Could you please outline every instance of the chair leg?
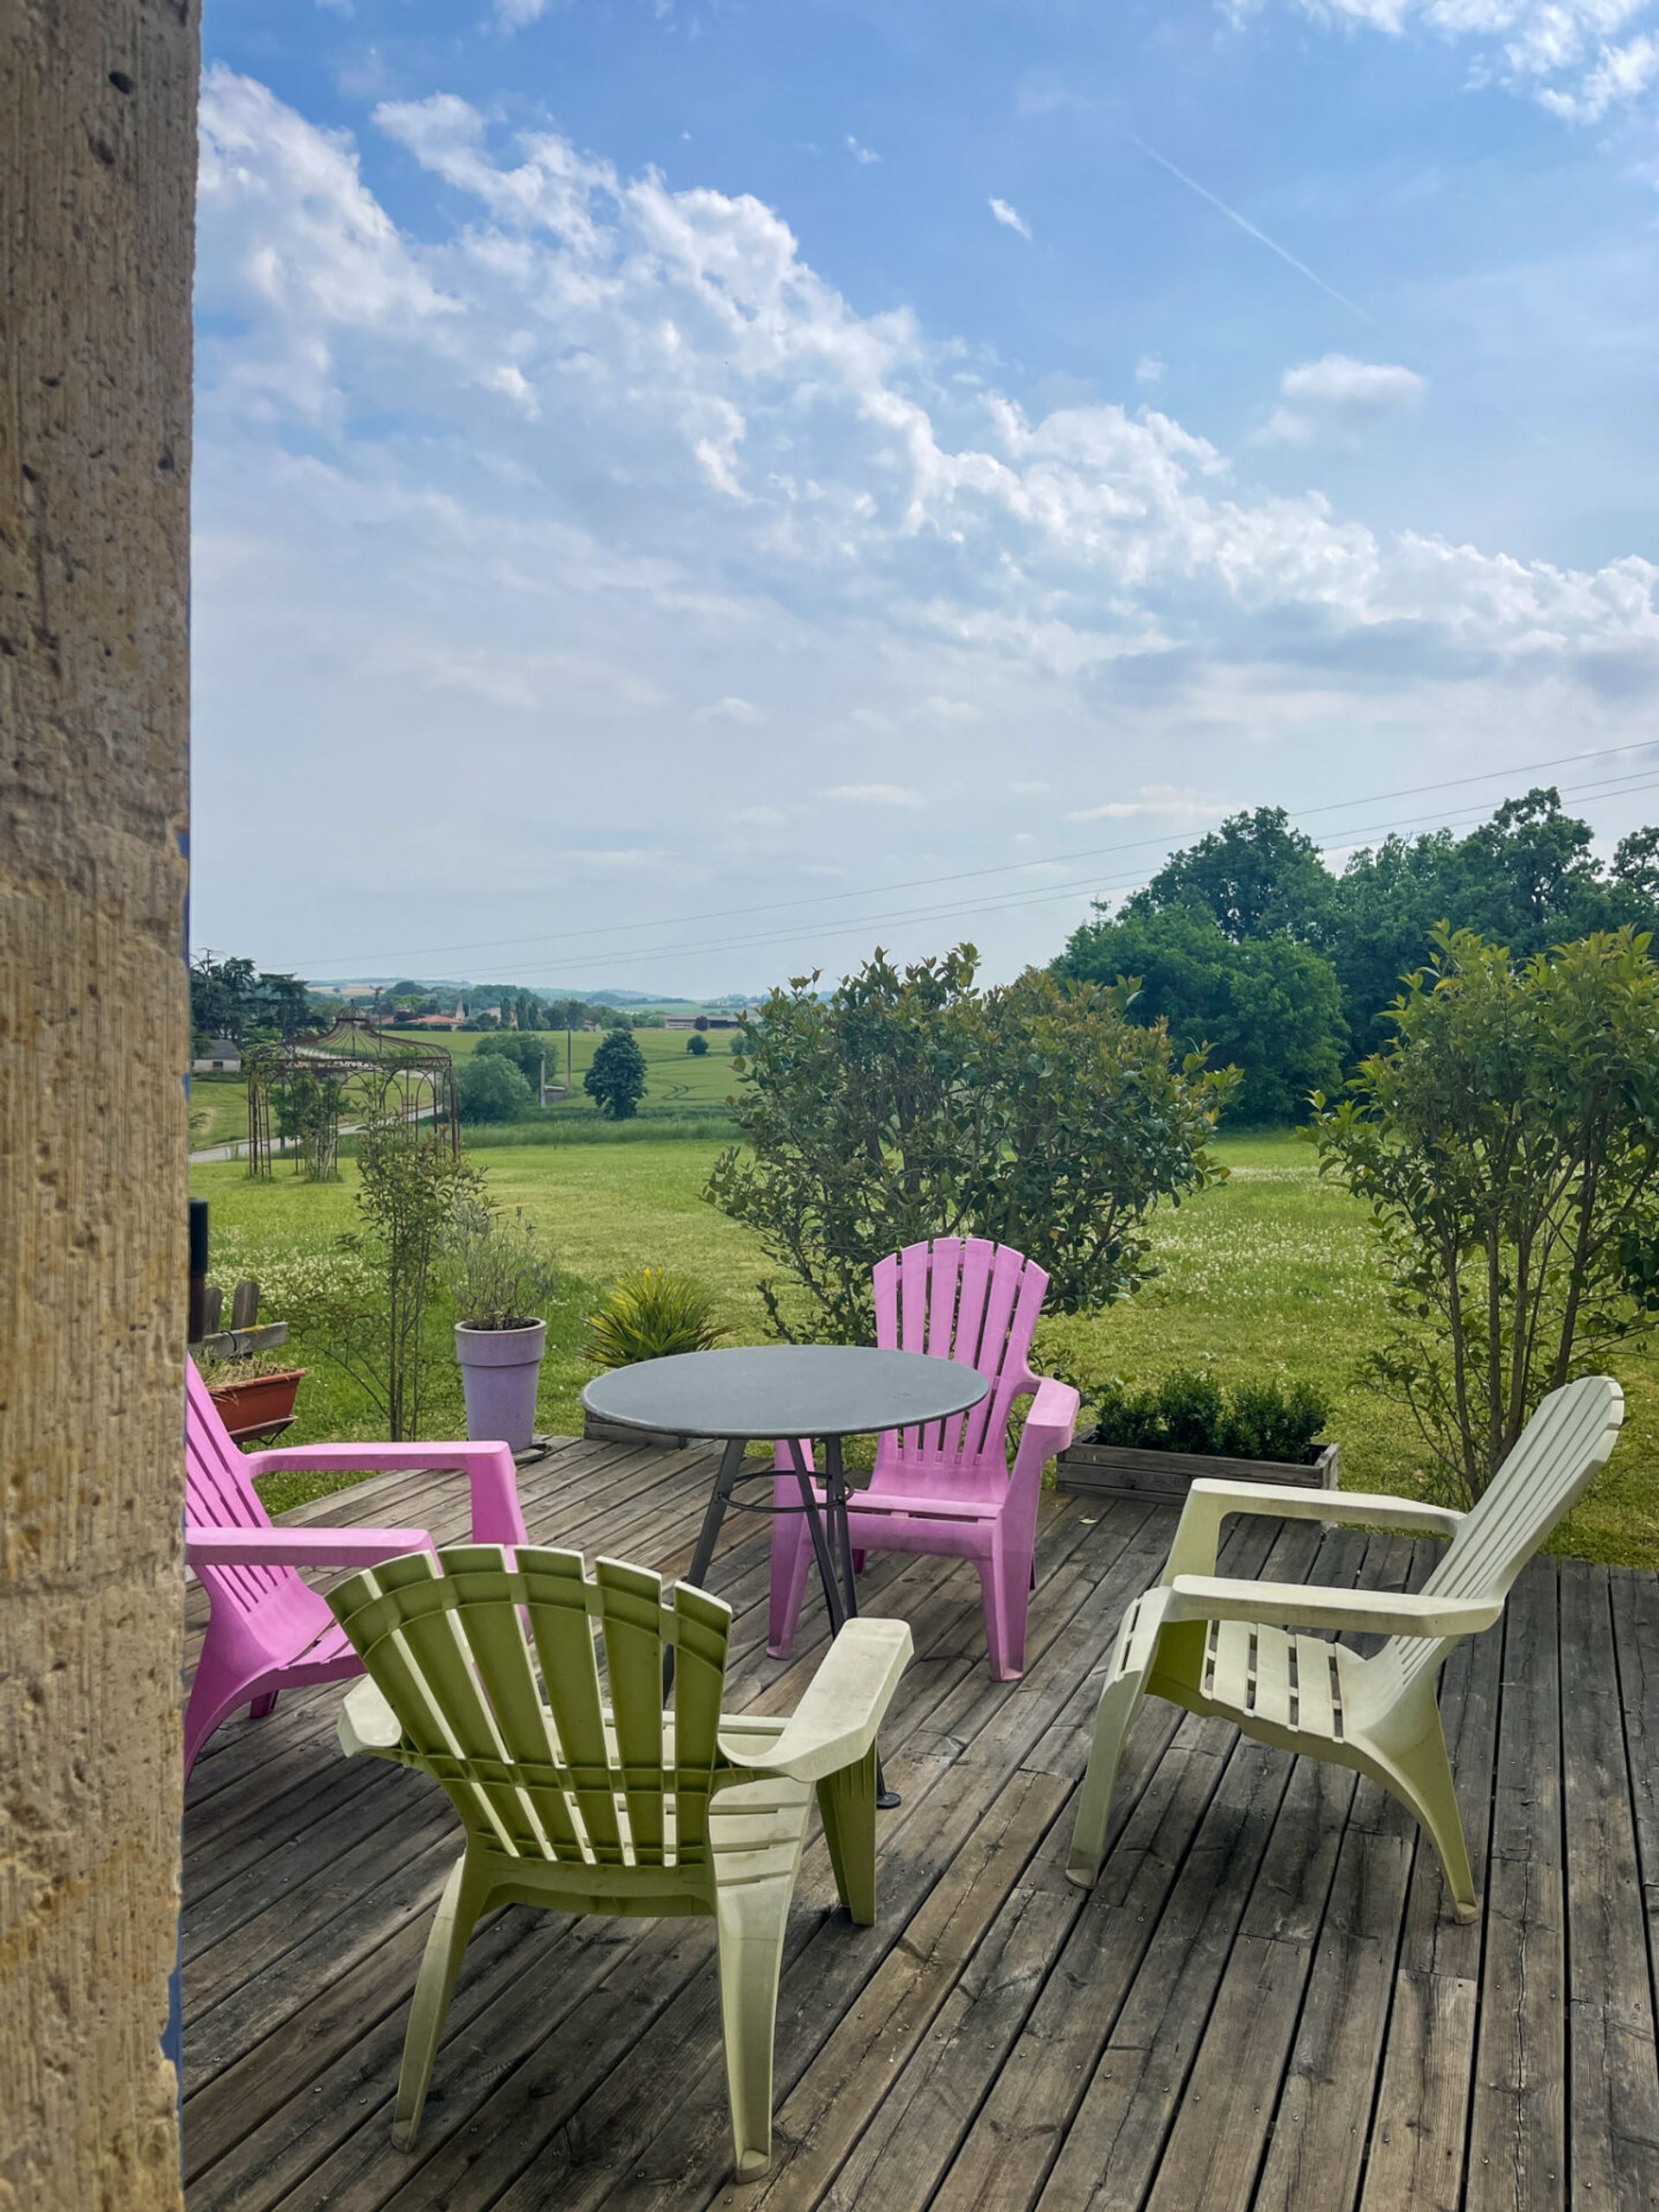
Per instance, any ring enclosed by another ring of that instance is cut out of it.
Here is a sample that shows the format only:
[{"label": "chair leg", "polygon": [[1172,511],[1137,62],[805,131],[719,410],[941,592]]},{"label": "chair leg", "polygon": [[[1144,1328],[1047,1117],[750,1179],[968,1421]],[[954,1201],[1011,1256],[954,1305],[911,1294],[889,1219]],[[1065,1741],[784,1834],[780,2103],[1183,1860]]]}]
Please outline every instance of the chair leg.
[{"label": "chair leg", "polygon": [[716,1895],[716,1928],[723,2031],[737,2179],[748,2182],[765,2174],[770,2166],[773,2051],[779,1981],[795,1869],[787,1872],[720,1886]]},{"label": "chair leg", "polygon": [[855,1924],[873,1925],[876,1917],[875,1862],[876,1855],[875,1820],[878,1758],[874,1746],[863,1759],[819,1781],[817,1790],[819,1809],[840,1899]]},{"label": "chair leg", "polygon": [[1478,1917],[1479,1897],[1471,1868],[1442,1724],[1436,1706],[1432,1726],[1410,1752],[1400,1760],[1393,1792],[1420,1822],[1439,1854],[1457,1919],[1466,1923]]},{"label": "chair leg", "polygon": [[1093,1887],[1103,1860],[1119,1763],[1141,1694],[1145,1674],[1138,1668],[1129,1673],[1118,1675],[1106,1681],[1097,1710],[1094,1739],[1082,1788],[1066,1870],[1068,1878],[1081,1887]]},{"label": "chair leg", "polygon": [[250,1708],[251,1718],[255,1719],[264,1719],[273,1711],[276,1704],[279,1693],[274,1690],[252,1700]]},{"label": "chair leg", "polygon": [[1023,1673],[1029,1593],[1023,1560],[1010,1564],[1000,1551],[978,1562],[990,1671],[994,1681],[1019,1680]]},{"label": "chair leg", "polygon": [[798,1511],[775,1515],[772,1526],[768,1643],[768,1655],[777,1659],[789,1658],[802,1607],[811,1560],[811,1548],[804,1516]]},{"label": "chair leg", "polygon": [[464,1953],[488,1892],[488,1875],[473,1869],[465,1854],[453,1870],[440,1902],[424,1952],[410,2009],[391,2131],[394,2145],[405,2152],[415,2147],[443,2023],[459,1974]]}]

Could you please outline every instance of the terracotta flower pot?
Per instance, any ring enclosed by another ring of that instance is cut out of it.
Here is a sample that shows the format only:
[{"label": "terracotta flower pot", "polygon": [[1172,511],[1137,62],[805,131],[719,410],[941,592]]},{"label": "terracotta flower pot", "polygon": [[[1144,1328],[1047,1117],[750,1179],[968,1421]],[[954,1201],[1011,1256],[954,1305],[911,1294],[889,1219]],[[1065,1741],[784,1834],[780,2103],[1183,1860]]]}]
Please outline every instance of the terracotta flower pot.
[{"label": "terracotta flower pot", "polygon": [[461,1367],[468,1438],[476,1441],[504,1441],[516,1452],[528,1450],[533,1437],[540,1366],[545,1346],[546,1322],[539,1320],[524,1327],[499,1330],[477,1329],[457,1324],[455,1330],[457,1357]]},{"label": "terracotta flower pot", "polygon": [[235,1441],[276,1433],[292,1420],[298,1386],[307,1370],[294,1369],[209,1386],[209,1394],[220,1414],[231,1439]]}]

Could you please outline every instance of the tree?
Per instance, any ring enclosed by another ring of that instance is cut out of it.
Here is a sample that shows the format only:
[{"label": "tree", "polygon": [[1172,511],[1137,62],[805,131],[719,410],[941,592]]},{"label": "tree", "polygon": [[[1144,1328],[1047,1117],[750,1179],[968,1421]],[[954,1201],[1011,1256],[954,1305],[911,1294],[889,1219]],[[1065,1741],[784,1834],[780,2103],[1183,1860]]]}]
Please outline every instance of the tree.
[{"label": "tree", "polygon": [[[976,989],[976,952],[969,945],[897,970],[881,951],[825,997],[816,976],[796,979],[745,1020],[736,1114],[743,1138],[717,1160],[704,1196],[756,1231],[769,1255],[795,1274],[814,1310],[812,1332],[844,1342],[868,1341],[872,1329],[869,1269],[884,1254],[933,1236],[980,1235],[1019,1246],[1050,1273],[1052,1306],[1072,1312],[1128,1294],[1151,1271],[1145,1219],[1157,1203],[1201,1189],[1219,1174],[1205,1147],[1234,1078],[1180,1065],[1163,1029],[1126,1020],[1127,989],[1063,982],[1035,969],[999,989]],[[760,1287],[778,1334],[792,1333],[776,1285]]]},{"label": "tree", "polygon": [[709,1049],[707,1038],[703,1034],[695,1032],[687,1037],[686,1048],[687,1053],[696,1058],[705,1056]]},{"label": "tree", "polygon": [[474,1058],[502,1058],[514,1065],[532,1084],[539,1081],[542,1063],[550,1048],[545,1033],[504,1031],[493,1033],[480,1040]]},{"label": "tree", "polygon": [[1263,807],[1230,817],[1192,846],[1174,855],[1143,888],[1134,893],[1125,905],[1125,913],[1144,918],[1176,907],[1207,912],[1227,937],[1236,941],[1283,932],[1305,939],[1316,934],[1330,896],[1332,880],[1313,839],[1291,827],[1284,809]]},{"label": "tree", "polygon": [[1465,1502],[1481,1496],[1544,1395],[1601,1359],[1611,1344],[1659,1321],[1659,975],[1646,937],[1628,929],[1594,935],[1522,963],[1475,932],[1437,931],[1429,965],[1410,976],[1392,1012],[1394,1041],[1365,1060],[1340,1103],[1321,1105],[1313,1132],[1323,1168],[1368,1202],[1391,1274],[1392,1338],[1369,1364],[1375,1380],[1405,1400],[1449,1487]]},{"label": "tree", "polygon": [[1234,941],[1205,911],[1179,907],[1085,924],[1076,931],[1054,969],[1059,976],[1106,984],[1130,978],[1136,991],[1128,1014],[1136,1021],[1165,1021],[1177,1049],[1243,1071],[1228,1109],[1229,1121],[1247,1124],[1281,1123],[1303,1119],[1310,1094],[1339,1083],[1347,1038],[1340,988],[1331,963],[1312,948],[1283,936]]},{"label": "tree", "polygon": [[643,1052],[628,1029],[617,1027],[610,1031],[600,1044],[582,1081],[585,1091],[594,1098],[601,1116],[614,1120],[633,1117],[646,1088],[647,1071]]},{"label": "tree", "polygon": [[456,1077],[460,1117],[464,1123],[506,1122],[525,1117],[535,1101],[531,1084],[518,1065],[499,1054],[487,1054],[481,1051],[457,1065]]}]

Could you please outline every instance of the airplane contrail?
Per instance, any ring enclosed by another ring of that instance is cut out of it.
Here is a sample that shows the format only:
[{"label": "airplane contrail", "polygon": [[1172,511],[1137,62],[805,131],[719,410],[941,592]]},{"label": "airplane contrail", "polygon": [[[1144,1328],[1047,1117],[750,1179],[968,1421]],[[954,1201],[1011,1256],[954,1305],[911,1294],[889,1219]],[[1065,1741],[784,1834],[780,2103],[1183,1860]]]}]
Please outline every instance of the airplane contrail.
[{"label": "airplane contrail", "polygon": [[1381,328],[1375,317],[1357,303],[1337,289],[1255,225],[1183,170],[1133,131],[1128,134],[1137,149],[1342,307],[1374,328]]}]

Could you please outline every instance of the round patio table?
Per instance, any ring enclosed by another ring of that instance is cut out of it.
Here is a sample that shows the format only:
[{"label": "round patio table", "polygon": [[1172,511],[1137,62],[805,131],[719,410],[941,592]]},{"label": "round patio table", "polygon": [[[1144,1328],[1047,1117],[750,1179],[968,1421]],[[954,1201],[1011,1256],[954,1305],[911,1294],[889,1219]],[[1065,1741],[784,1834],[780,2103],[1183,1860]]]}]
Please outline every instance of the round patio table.
[{"label": "round patio table", "polygon": [[[623,1426],[717,1438],[726,1445],[686,1580],[704,1587],[726,1509],[804,1513],[834,1634],[858,1613],[857,1593],[848,1516],[849,1495],[842,1449],[844,1438],[926,1425],[968,1411],[985,1396],[988,1382],[976,1370],[950,1360],[904,1351],[836,1346],[774,1345],[670,1356],[608,1372],[588,1382],[582,1395],[585,1409]],[[779,1508],[771,1496],[747,1502],[734,1495],[739,1483],[773,1482],[775,1469],[743,1470],[744,1445],[756,1440],[772,1440],[787,1448],[802,1503]],[[820,1440],[824,1446],[822,1512],[802,1440]],[[888,1807],[899,1802],[878,1775],[878,1802]],[[672,1681],[670,1654],[664,1687]]]}]

